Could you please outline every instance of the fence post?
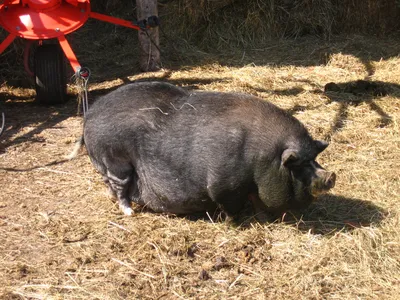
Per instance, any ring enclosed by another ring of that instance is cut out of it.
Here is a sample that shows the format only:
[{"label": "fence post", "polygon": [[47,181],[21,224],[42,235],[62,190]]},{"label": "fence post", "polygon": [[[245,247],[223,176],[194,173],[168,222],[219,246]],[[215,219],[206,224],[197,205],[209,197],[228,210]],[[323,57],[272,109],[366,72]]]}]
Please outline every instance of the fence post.
[{"label": "fence post", "polygon": [[[139,58],[139,66],[142,71],[156,71],[160,69],[161,63],[159,47],[159,29],[156,27],[147,30],[147,34],[145,30],[140,30],[138,34],[140,51]],[[136,0],[137,10],[137,16],[138,20],[146,19],[150,16],[158,16],[157,0]],[[156,44],[157,46],[153,45]]]}]

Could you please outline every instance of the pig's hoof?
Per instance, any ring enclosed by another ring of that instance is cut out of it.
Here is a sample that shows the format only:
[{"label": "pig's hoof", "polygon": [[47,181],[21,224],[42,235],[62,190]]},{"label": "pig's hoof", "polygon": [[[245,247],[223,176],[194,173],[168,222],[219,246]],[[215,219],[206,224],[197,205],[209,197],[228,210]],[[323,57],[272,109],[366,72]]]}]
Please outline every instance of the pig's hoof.
[{"label": "pig's hoof", "polygon": [[133,212],[132,208],[128,207],[120,207],[123,213],[127,216],[130,216],[134,213]]}]

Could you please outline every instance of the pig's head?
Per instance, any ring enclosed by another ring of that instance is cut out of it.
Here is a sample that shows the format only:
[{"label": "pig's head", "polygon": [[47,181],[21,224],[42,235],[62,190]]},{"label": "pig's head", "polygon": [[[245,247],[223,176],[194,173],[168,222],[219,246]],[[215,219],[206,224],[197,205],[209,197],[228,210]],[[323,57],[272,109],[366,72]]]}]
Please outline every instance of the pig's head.
[{"label": "pig's head", "polygon": [[312,140],[305,144],[293,146],[283,151],[281,159],[281,167],[290,172],[294,198],[291,202],[291,206],[296,207],[301,207],[311,202],[319,195],[328,191],[334,187],[336,179],[335,173],[327,171],[318,164],[315,160],[318,154],[322,152],[328,145],[325,141]]}]

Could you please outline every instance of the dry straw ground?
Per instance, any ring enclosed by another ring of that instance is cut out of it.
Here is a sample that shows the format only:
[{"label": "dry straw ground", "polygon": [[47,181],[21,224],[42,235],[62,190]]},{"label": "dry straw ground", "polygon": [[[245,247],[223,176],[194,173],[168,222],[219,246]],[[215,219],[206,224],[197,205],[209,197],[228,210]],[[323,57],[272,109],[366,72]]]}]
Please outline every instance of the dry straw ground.
[{"label": "dry straw ground", "polygon": [[[400,74],[399,39],[368,38],[360,36],[340,36],[328,42],[312,37],[288,41],[284,40],[262,46],[211,54],[186,48],[186,52],[174,52],[187,45],[165,46],[164,69],[157,73],[139,74],[132,67],[136,58],[116,33],[99,36],[100,42],[80,45],[78,52],[81,61],[92,68],[91,98],[129,81],[158,79],[194,89],[251,93],[268,100],[289,111],[305,124],[314,137],[330,141],[331,145],[320,157],[320,163],[338,174],[338,181],[331,194],[322,197],[306,211],[288,212],[274,222],[260,223],[247,214],[240,225],[228,224],[217,219],[172,217],[137,209],[132,218],[121,215],[115,203],[106,197],[104,185],[84,152],[71,162],[62,159],[71,150],[73,141],[81,134],[82,126],[74,97],[67,104],[55,107],[44,107],[33,104],[33,89],[19,87],[23,82],[19,79],[18,70],[2,71],[8,76],[0,87],[0,104],[7,117],[7,129],[0,143],[0,299],[397,299],[400,292],[400,207],[400,139],[399,130],[400,108]],[[378,89],[357,89],[356,81],[362,79],[375,83]],[[324,93],[324,85],[336,81],[340,90]],[[76,46],[81,36],[90,32],[84,28],[71,39]]]}]

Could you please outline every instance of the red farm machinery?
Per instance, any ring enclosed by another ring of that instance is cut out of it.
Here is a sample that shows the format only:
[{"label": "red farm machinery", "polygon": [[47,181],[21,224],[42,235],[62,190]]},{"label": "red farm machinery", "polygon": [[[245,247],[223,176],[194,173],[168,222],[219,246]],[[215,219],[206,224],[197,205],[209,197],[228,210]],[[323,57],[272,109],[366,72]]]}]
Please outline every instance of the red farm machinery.
[{"label": "red farm machinery", "polygon": [[[0,24],[8,33],[7,37],[0,43],[0,54],[18,37],[26,40],[24,59],[25,70],[31,75],[35,77],[36,98],[37,102],[52,104],[63,103],[66,99],[66,82],[64,54],[76,75],[84,79],[89,77],[89,69],[81,67],[65,35],[77,30],[84,25],[89,18],[95,19],[139,30],[158,26],[158,19],[155,15],[138,22],[132,22],[91,11],[90,0],[0,0]],[[36,42],[38,46],[34,54],[34,66],[32,71],[29,66],[29,50],[31,45]],[[46,40],[59,41],[55,43],[45,43]]]}]

